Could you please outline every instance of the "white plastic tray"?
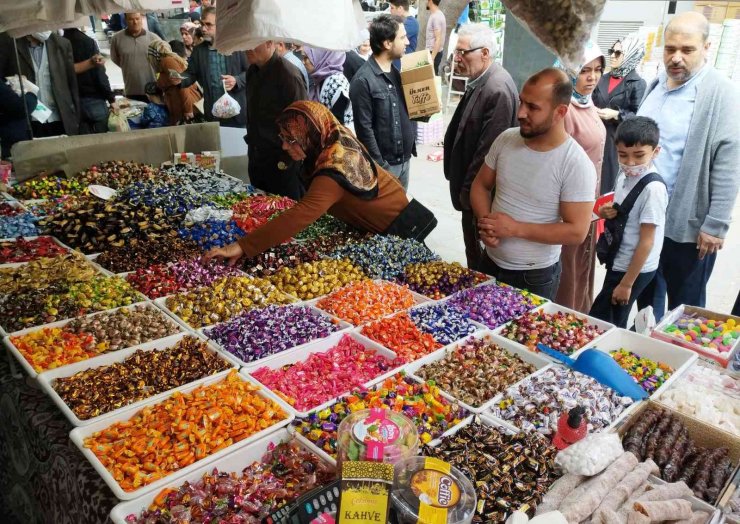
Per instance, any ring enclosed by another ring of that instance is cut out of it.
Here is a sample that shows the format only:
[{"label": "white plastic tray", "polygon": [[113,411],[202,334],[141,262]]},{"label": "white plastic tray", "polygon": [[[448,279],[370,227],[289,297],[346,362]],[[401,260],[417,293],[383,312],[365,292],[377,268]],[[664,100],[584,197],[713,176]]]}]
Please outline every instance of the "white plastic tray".
[{"label": "white plastic tray", "polygon": [[[195,327],[190,325],[182,319],[175,313],[168,308],[166,303],[166,301],[176,295],[168,295],[151,301],[180,324],[190,330],[198,330],[214,326],[217,324],[211,324],[199,327]],[[288,304],[304,304],[298,299],[289,294],[282,293],[294,301]],[[203,289],[205,287],[195,288],[188,290],[182,293],[187,293],[192,292],[198,289]],[[246,311],[253,308],[246,308],[242,311]],[[289,305],[287,304],[275,304],[278,305]]]},{"label": "white plastic tray", "polygon": [[[305,345],[299,348],[277,354],[273,358],[264,360],[245,366],[242,371],[258,382],[257,378],[252,375],[256,370],[265,367],[275,370],[287,365],[305,361],[312,353],[325,353],[337,345],[344,336],[350,336],[368,349],[391,360],[398,358],[395,353],[357,333],[352,332],[346,333],[331,334],[331,336]],[[292,413],[300,417],[306,417],[312,412],[321,410],[331,405],[339,398],[349,394],[349,389],[333,396],[322,404],[301,410],[291,407]],[[402,366],[390,370],[368,381],[355,385],[358,387],[362,386],[369,388],[401,370]]]},{"label": "white plastic tray", "polygon": [[[586,319],[589,324],[597,326],[605,332],[567,356],[575,359],[585,348],[597,346],[601,339],[615,329],[617,328],[612,324],[551,302],[549,302],[527,312],[530,313],[537,311],[541,311],[545,313],[552,314],[559,312],[569,313],[573,314],[582,319]],[[527,347],[513,340],[506,338],[503,334],[504,326],[509,326],[506,324],[493,332],[497,338],[514,343],[529,351]],[[542,356],[555,362],[557,360],[541,353]]]},{"label": "white plastic tray", "polygon": [[[325,463],[335,466],[331,461],[327,461],[325,457],[316,453],[310,447],[305,445],[304,440],[298,440],[287,428],[281,428],[247,446],[232,452],[221,458],[200,467],[185,476],[170,477],[165,488],[177,489],[186,482],[196,483],[206,474],[210,474],[214,468],[222,472],[234,472],[239,473],[245,468],[262,459],[270,446],[293,439],[307,450],[313,452]],[[159,492],[151,492],[136,499],[120,503],[110,512],[110,517],[114,524],[128,524],[125,519],[132,514],[139,515],[151,505]]]},{"label": "white plastic tray", "polygon": [[[131,309],[137,306],[143,306],[148,308],[152,308],[159,312],[150,302],[138,302],[134,304],[113,309],[101,311],[80,317],[76,317],[28,328],[11,333],[5,337],[4,341],[10,351],[29,375],[34,379],[39,374],[25,358],[13,343],[11,337],[21,336],[44,329],[62,327],[75,320],[87,317],[90,317],[106,313],[110,313],[119,309]],[[173,322],[183,333],[189,331],[178,324]],[[63,369],[74,364],[69,364],[53,369],[56,370]],[[79,362],[85,362],[91,359],[87,359]],[[92,358],[99,358],[100,355]],[[170,321],[170,317],[165,316]]]},{"label": "white plastic tray", "polygon": [[617,328],[600,337],[595,343],[588,344],[586,348],[595,348],[606,353],[624,348],[633,352],[641,357],[648,358],[654,361],[666,364],[674,369],[674,374],[652,393],[651,398],[656,398],[692,366],[698,358],[697,354],[692,351],[656,339],[623,329]]},{"label": "white plastic tray", "polygon": [[[39,238],[46,237],[50,238],[53,242],[64,249],[69,253],[74,250],[60,241],[56,237],[49,235],[38,235],[36,236],[25,236],[23,240],[34,240]],[[28,261],[22,262],[4,263],[0,264],[0,268],[11,268],[18,267],[24,265],[28,263]],[[1,238],[0,242],[17,242],[19,238]]]},{"label": "white plastic tray", "polygon": [[[84,446],[84,440],[95,433],[104,430],[116,422],[130,420],[141,408],[128,408],[111,417],[104,418],[95,423],[73,429],[70,434],[71,441],[75,444],[119,500],[131,500],[150,492],[157,492],[171,483],[175,479],[188,475],[202,467],[239,449],[243,448],[269,434],[288,425],[294,418],[290,408],[287,404],[264,387],[260,387],[259,395],[278,404],[286,414],[286,418],[275,424],[247,438],[187,466],[165,477],[133,491],[128,492],[123,490],[111,474],[94,454],[94,453]],[[223,376],[210,377],[199,384],[191,384],[182,388],[181,392],[186,393],[202,386],[212,384],[223,380]],[[144,405],[154,405],[173,395],[172,391],[156,402],[150,402]],[[249,377],[239,374],[240,378],[252,384],[260,385]]]},{"label": "white plastic tray", "polygon": [[[272,354],[260,359],[248,362],[244,361],[230,352],[214,339],[208,336],[206,331],[225,323],[220,323],[203,328],[198,329],[197,332],[207,339],[223,353],[226,354],[238,363],[241,367],[252,367],[255,365],[261,365],[275,357],[305,346],[322,339],[316,339],[300,345],[292,347],[278,353]],[[313,314],[334,320],[339,328],[338,330],[329,335],[330,336],[340,333],[345,333],[352,329],[352,325],[333,316],[315,307],[304,304],[291,304],[290,307],[307,307],[311,310]]]},{"label": "white plastic tray", "polygon": [[79,419],[64,401],[54,388],[56,379],[69,377],[79,372],[94,368],[98,368],[121,362],[138,350],[146,351],[163,350],[174,346],[186,336],[195,336],[185,333],[180,333],[160,340],[143,344],[122,350],[106,354],[60,368],[41,373],[37,378],[42,388],[51,398],[71,423],[76,427],[89,425],[105,418],[113,416],[126,409],[140,407],[146,404],[150,404],[168,396],[172,392],[180,390],[192,384],[198,384],[204,382],[207,378],[227,375],[230,369],[239,367],[237,362],[233,359],[223,355],[212,345],[208,344],[209,351],[228,363],[230,368],[213,375],[206,376],[186,384],[121,407],[117,409],[87,420]]},{"label": "white plastic tray", "polygon": [[[509,353],[519,356],[524,361],[534,365],[537,371],[521,380],[511,384],[506,388],[518,385],[524,380],[540,371],[548,368],[552,365],[550,360],[546,359],[542,356],[529,351],[518,344],[494,338],[490,331],[476,333],[456,343],[449,345],[441,351],[424,357],[406,366],[406,371],[413,378],[422,382],[426,380],[417,374],[419,369],[430,363],[440,360],[457,349],[465,341],[471,339],[482,339],[489,337],[491,343],[495,344],[504,349]],[[478,406],[470,405],[440,387],[440,391],[448,397],[455,400],[458,404],[474,414],[480,414],[486,411],[503,396],[505,389],[487,401]]]},{"label": "white plastic tray", "polygon": [[[414,300],[414,305],[418,305],[428,303],[435,302],[428,298],[409,289],[409,290]],[[333,313],[322,309],[318,304],[319,301],[330,295],[325,295],[305,302],[307,304],[313,306],[322,311],[330,315],[335,316]],[[377,284],[382,283],[389,283],[399,286],[401,285],[394,282],[377,279],[372,280]],[[404,309],[400,309],[383,317],[388,316],[406,310]],[[355,327],[362,326],[378,319],[374,319],[374,320],[363,323]],[[337,291],[343,288],[339,288]]]}]

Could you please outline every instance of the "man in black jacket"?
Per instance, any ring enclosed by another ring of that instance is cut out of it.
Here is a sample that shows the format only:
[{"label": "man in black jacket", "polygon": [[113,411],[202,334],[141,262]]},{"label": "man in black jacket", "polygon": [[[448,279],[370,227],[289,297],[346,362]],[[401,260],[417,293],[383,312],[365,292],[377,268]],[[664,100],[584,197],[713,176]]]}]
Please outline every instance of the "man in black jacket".
[{"label": "man in black jacket", "polygon": [[465,93],[458,105],[447,129],[444,139],[444,174],[450,185],[451,200],[455,209],[462,211],[462,225],[468,268],[478,269],[482,252],[477,229],[469,198],[470,188],[495,138],[506,129],[517,126],[518,92],[511,76],[503,67],[492,61],[496,51],[495,35],[489,27],[483,24],[464,24],[458,33],[458,40],[454,54],[456,74],[470,78]]},{"label": "man in black jacket", "polygon": [[374,19],[370,25],[370,42],[373,54],[357,72],[350,85],[350,96],[354,117],[355,133],[375,161],[398,178],[404,189],[408,189],[410,164],[410,157],[416,154],[415,143],[416,127],[409,117],[402,89],[400,73],[392,64],[393,60],[402,56],[408,43],[403,19],[393,15],[380,15]]},{"label": "man in black jacket", "polygon": [[[208,7],[202,11],[202,25],[205,41],[194,48],[189,60],[186,79],[182,80],[182,87],[187,87],[198,81],[204,93],[204,109],[206,120],[211,121],[219,121],[221,126],[245,128],[247,119],[246,102],[246,73],[249,65],[244,53],[240,52],[225,56],[211,47],[216,33],[216,12],[215,7]],[[228,94],[238,102],[241,109],[240,114],[226,120],[218,120],[213,116],[211,111],[214,103],[225,93],[224,84]]]},{"label": "man in black jacket", "polygon": [[96,42],[77,28],[64,30],[64,36],[71,44],[79,92],[81,116],[80,121],[80,134],[102,133],[108,131],[108,103],[113,103],[115,99],[105,69],[103,57],[99,54],[99,50]]},{"label": "man in black jacket", "polygon": [[249,175],[252,185],[267,192],[274,193],[297,199],[303,195],[303,187],[298,176],[299,164],[291,161],[282,151],[282,142],[278,135],[277,118],[287,106],[296,101],[307,99],[307,92],[301,72],[292,64],[278,55],[274,41],[267,41],[248,51],[247,55],[250,65],[246,76],[247,90],[247,134],[245,138],[249,147]]}]

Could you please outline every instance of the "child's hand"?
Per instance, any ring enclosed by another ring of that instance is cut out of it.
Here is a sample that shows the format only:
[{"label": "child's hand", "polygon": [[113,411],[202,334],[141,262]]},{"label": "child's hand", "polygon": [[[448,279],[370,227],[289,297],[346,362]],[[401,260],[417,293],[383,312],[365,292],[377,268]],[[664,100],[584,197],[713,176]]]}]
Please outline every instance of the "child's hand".
[{"label": "child's hand", "polygon": [[608,219],[614,219],[617,215],[617,211],[613,207],[613,203],[608,203],[603,205],[599,209],[599,213],[598,213],[601,218]]},{"label": "child's hand", "polygon": [[628,304],[632,289],[632,287],[620,282],[613,292],[611,301],[613,305],[626,305]]}]

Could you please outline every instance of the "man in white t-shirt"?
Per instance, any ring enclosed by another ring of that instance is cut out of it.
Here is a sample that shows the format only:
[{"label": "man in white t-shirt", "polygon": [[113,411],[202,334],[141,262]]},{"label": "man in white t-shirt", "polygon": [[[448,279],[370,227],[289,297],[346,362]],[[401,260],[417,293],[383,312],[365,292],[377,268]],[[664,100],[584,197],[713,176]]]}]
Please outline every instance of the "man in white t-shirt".
[{"label": "man in white t-shirt", "polygon": [[[482,257],[480,270],[514,287],[525,288],[538,295],[552,299],[557,291],[561,270],[559,261],[561,246],[581,243],[586,236],[590,223],[597,179],[594,166],[580,145],[566,133],[563,120],[570,104],[572,85],[566,74],[559,69],[548,68],[529,78],[520,93],[520,106],[517,116],[520,126],[503,132],[494,142],[471,188],[470,198],[482,240],[486,247],[486,255]],[[492,202],[491,194],[495,187],[495,195]]]}]

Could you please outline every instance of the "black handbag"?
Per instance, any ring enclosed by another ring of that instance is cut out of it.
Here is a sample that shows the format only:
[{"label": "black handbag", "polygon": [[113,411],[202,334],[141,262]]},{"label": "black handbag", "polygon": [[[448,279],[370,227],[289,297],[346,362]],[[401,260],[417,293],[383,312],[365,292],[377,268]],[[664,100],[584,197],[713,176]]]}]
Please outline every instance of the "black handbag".
[{"label": "black handbag", "polygon": [[427,208],[416,199],[412,199],[409,203],[394,220],[384,233],[388,235],[394,235],[408,239],[414,239],[422,242],[437,225],[438,221],[431,210]]}]

